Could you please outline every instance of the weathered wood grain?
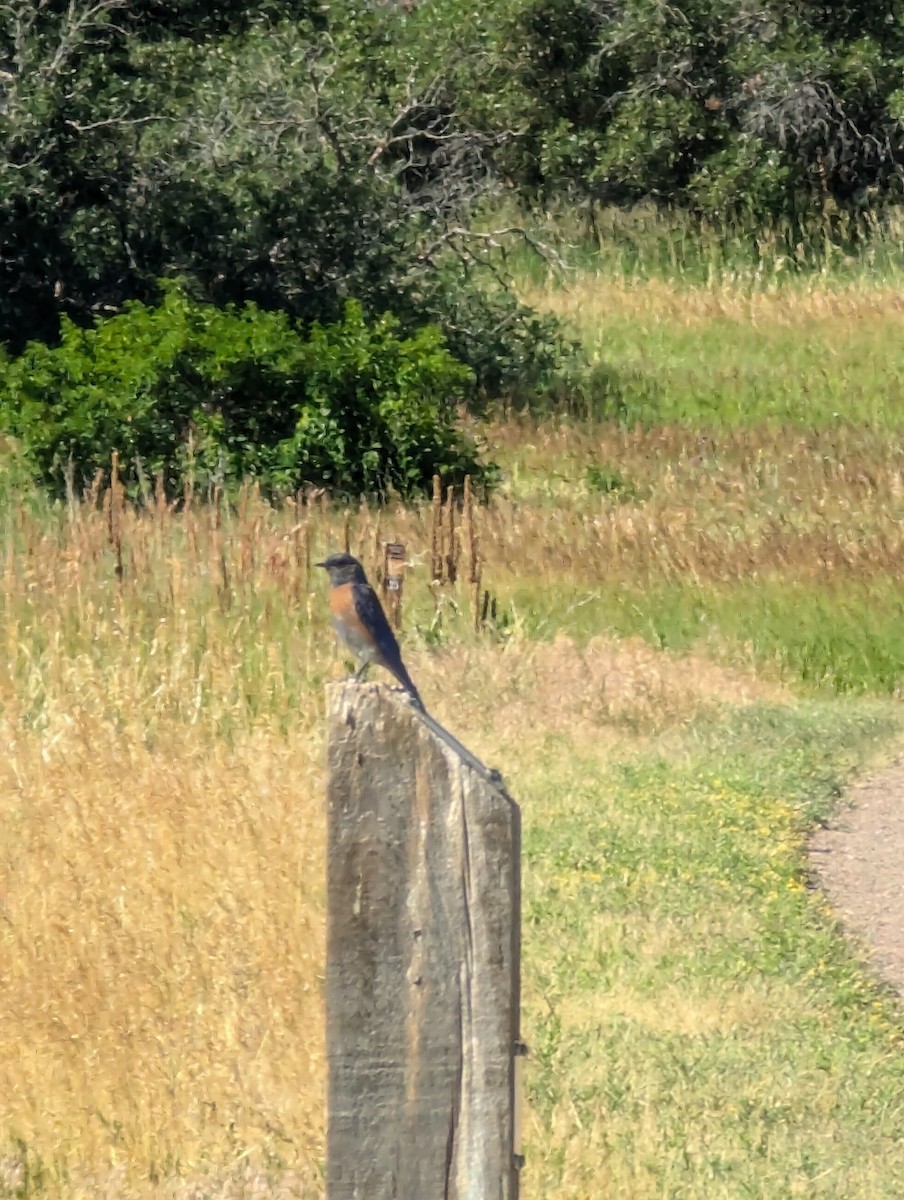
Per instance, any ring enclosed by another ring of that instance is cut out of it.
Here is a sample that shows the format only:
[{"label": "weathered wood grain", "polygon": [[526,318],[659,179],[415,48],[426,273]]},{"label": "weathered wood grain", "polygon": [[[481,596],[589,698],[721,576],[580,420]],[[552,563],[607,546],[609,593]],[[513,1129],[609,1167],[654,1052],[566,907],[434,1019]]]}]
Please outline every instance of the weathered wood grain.
[{"label": "weathered wood grain", "polygon": [[519,1037],[520,869],[520,813],[497,778],[480,772],[428,727],[405,697],[378,685],[344,682],[329,686],[327,1045],[329,1068],[327,1197],[337,1200],[517,1200],[518,1178],[513,1156],[514,1049]]}]

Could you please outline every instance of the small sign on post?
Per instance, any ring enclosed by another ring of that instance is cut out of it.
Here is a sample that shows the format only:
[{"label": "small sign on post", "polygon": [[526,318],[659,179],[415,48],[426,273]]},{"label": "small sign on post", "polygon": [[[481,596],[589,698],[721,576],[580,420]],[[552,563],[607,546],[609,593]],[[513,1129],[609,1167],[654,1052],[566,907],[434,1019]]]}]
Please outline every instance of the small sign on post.
[{"label": "small sign on post", "polygon": [[395,629],[400,629],[402,621],[402,601],[405,565],[405,547],[403,543],[392,542],[386,544],[384,550],[384,565],[382,585],[384,605],[391,623]]}]

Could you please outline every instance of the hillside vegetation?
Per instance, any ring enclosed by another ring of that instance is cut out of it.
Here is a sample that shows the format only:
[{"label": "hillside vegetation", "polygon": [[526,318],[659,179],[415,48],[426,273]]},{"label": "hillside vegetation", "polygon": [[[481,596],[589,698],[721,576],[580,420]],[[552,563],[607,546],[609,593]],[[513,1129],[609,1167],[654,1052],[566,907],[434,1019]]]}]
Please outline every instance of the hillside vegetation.
[{"label": "hillside vegetation", "polygon": [[[374,576],[384,538],[404,540],[411,563],[405,597],[406,659],[431,709],[485,759],[501,767],[525,814],[524,1030],[530,1045],[526,1196],[714,1196],[897,1198],[904,1175],[898,1144],[904,1062],[898,1004],[867,978],[808,879],[803,839],[852,771],[888,756],[901,732],[900,685],[900,448],[870,416],[806,432],[738,419],[707,433],[689,406],[684,424],[639,425],[524,416],[480,427],[503,471],[496,493],[476,517],[489,624],[475,631],[471,583],[430,587],[431,506],[334,508],[324,496],[273,506],[248,487],[233,502],[153,493],[135,509],[117,486],[56,507],[9,475],[2,505],[3,615],[9,669],[3,684],[4,766],[3,1025],[0,1058],[5,1185],[12,1194],[57,1197],[322,1196],[323,682],[345,667],[331,645],[323,587],[309,563],[347,539]],[[826,288],[796,297],[651,285],[584,279],[534,298],[582,314],[584,328],[654,328],[642,383],[671,378],[675,355],[702,373],[713,342],[687,349],[686,334],[721,319],[720,353],[743,373],[746,351],[783,331],[792,311],[823,331],[841,378],[860,369],[852,312],[867,312],[888,333],[899,317],[889,299]]]},{"label": "hillside vegetation", "polygon": [[[407,546],[403,654],[431,712],[504,777],[524,817],[524,1034],[528,1043],[525,1199],[899,1200],[904,1192],[904,1054],[900,1001],[874,980],[809,878],[807,832],[832,814],[851,775],[890,759],[904,732],[904,482],[900,223],[902,6],[604,0],[378,5],[182,0],[9,0],[0,17],[0,617],[6,664],[0,680],[0,1200],[227,1200],[324,1196],[324,684],[349,667],[333,643],[318,558],[346,545],[376,578],[386,540]],[[461,569],[455,582],[433,577],[438,525]],[[476,502],[458,508],[466,475]]]},{"label": "hillside vegetation", "polygon": [[[461,475],[454,401],[475,411],[564,389],[587,369],[549,314],[525,304],[514,284],[525,255],[571,263],[577,243],[605,244],[614,218],[620,229],[656,213],[665,239],[722,244],[736,232],[762,266],[764,243],[794,271],[805,273],[893,238],[901,185],[904,37],[900,6],[765,3],[755,6],[704,0],[675,7],[648,0],[510,0],[476,9],[457,0],[400,6],[279,0],[208,7],[195,0],[87,0],[42,4],[12,0],[0,20],[0,339],[13,361],[0,365],[0,427],[20,441],[46,484],[60,491],[67,464],[89,481],[97,461],[118,450],[124,478],[163,469],[172,492],[186,446],[221,486],[237,487],[249,471],[277,493],[308,482],[337,492],[430,489],[432,460],[450,482]],[[425,421],[416,392],[447,380],[450,402]],[[360,381],[340,361],[347,345],[376,362]],[[389,327],[406,343],[403,361],[372,350]],[[358,412],[367,435],[356,459],[344,419]],[[328,385],[312,397],[298,380],[301,362]],[[113,344],[129,369],[108,364]],[[311,451],[312,438],[326,448],[326,462]]]}]

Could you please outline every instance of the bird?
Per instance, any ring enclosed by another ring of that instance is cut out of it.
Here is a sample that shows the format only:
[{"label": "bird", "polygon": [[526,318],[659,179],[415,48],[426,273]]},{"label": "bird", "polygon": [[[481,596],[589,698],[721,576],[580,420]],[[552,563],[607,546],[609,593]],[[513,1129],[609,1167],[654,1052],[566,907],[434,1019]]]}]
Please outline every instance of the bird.
[{"label": "bird", "polygon": [[373,661],[383,666],[404,688],[421,712],[426,711],[419,693],[402,661],[400,649],[377,595],[367,579],[361,563],[349,553],[334,553],[315,565],[327,571],[331,587],[330,596],[331,620],[337,636],[362,662],[354,678],[361,678]]}]

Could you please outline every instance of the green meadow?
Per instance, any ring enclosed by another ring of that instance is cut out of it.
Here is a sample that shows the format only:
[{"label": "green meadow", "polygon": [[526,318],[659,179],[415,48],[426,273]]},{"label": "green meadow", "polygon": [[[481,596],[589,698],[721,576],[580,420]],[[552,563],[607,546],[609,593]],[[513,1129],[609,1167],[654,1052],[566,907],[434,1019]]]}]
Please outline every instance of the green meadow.
[{"label": "green meadow", "polygon": [[346,540],[372,573],[388,538],[407,544],[404,655],[429,707],[473,750],[501,769],[524,814],[524,1035],[530,1046],[524,1197],[896,1200],[904,1193],[904,1043],[899,1000],[869,976],[808,873],[806,834],[835,811],[853,774],[892,759],[904,730],[904,627],[900,583],[904,557],[904,347],[893,266],[871,284],[865,273],[647,272],[606,270],[606,256],[564,276],[524,278],[527,298],[563,319],[590,365],[559,383],[561,404],[470,421],[502,471],[499,490],[473,514],[488,615],[467,581],[431,587],[431,505],[270,504],[249,486],[237,497],[130,503],[107,479],[87,496],[52,505],[32,491],[10,447],[0,514],[0,606],[7,667],[1,676],[0,886],[0,1196],[106,1198],[323,1196],[323,683],[346,668],[330,642],[323,583],[310,563]]}]

